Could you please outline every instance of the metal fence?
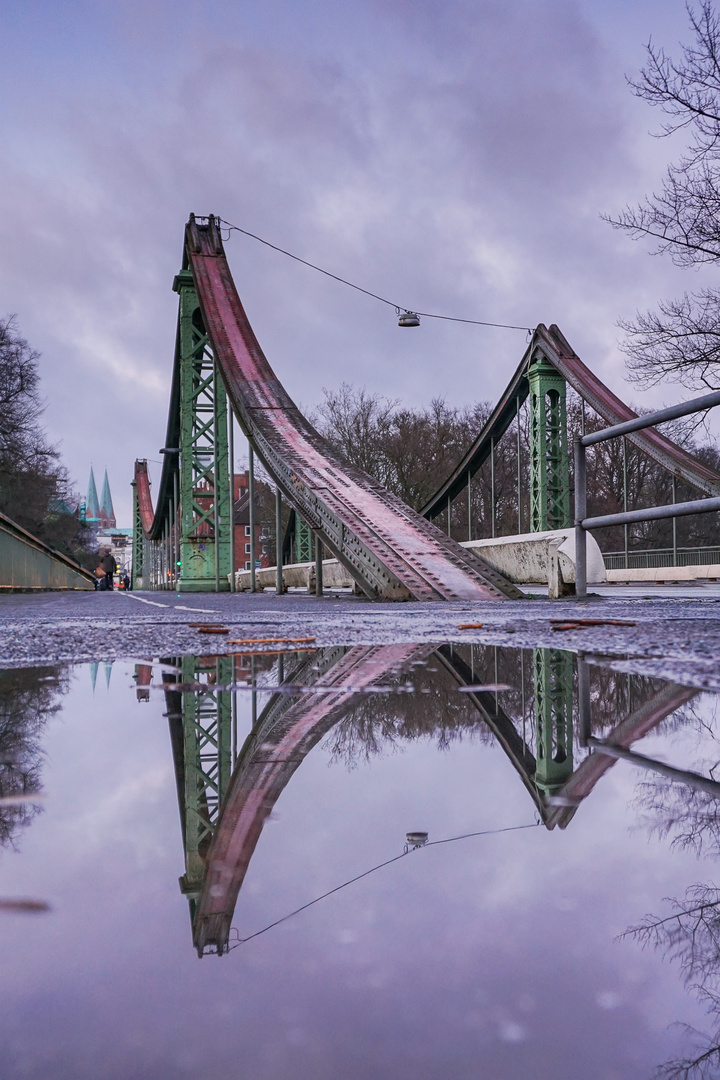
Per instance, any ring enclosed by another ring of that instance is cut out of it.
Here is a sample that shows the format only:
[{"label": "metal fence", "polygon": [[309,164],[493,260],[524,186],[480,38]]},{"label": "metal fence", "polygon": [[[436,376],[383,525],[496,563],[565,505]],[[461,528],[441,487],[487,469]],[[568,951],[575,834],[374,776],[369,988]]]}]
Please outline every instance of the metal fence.
[{"label": "metal fence", "polygon": [[706,410],[720,405],[720,390],[702,397],[591,433],[577,436],[574,445],[575,483],[576,585],[576,596],[583,597],[587,595],[587,552],[586,535],[587,531],[614,525],[627,525],[644,521],[674,518],[700,513],[720,511],[720,498],[716,497],[595,517],[587,517],[587,473],[586,450],[588,446],[632,433],[677,418]]},{"label": "metal fence", "polygon": [[707,547],[650,549],[602,553],[607,570],[695,566],[720,564],[720,546],[705,546]]}]

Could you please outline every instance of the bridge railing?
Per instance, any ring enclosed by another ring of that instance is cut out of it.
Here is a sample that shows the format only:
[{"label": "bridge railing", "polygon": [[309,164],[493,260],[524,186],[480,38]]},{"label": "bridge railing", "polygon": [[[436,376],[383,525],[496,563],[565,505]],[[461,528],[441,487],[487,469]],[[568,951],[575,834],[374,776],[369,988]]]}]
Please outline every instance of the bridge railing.
[{"label": "bridge railing", "polygon": [[607,570],[622,569],[640,569],[716,565],[720,564],[720,546],[709,546],[645,549],[637,549],[628,551],[604,552],[603,558]]},{"label": "bridge railing", "polygon": [[587,517],[587,470],[586,451],[587,447],[616,438],[678,418],[707,410],[720,405],[720,390],[604,429],[575,437],[574,445],[575,489],[576,573],[576,596],[583,597],[587,595],[587,550],[586,535],[587,531],[614,525],[627,525],[640,522],[672,518],[720,510],[720,498],[708,498],[593,517]]}]

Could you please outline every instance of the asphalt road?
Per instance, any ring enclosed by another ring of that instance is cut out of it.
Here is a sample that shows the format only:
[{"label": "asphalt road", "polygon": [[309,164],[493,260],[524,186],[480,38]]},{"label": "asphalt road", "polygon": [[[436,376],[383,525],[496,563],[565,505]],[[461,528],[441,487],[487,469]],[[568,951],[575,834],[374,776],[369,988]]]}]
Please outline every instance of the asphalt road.
[{"label": "asphalt road", "polygon": [[[720,586],[705,586],[652,588],[636,587],[604,589],[583,601],[535,599],[478,603],[373,603],[346,594],[317,598],[301,593],[175,595],[171,593],[64,593],[0,595],[0,667],[101,660],[136,659],[241,651],[249,647],[233,645],[232,641],[272,637],[315,637],[314,645],[469,642],[528,648],[563,648],[600,658],[616,668],[720,690]],[[632,621],[635,625],[597,625],[557,631],[556,620],[577,619]],[[206,635],[188,624],[202,621],[218,623],[231,631],[226,635]],[[475,629],[458,629],[466,623],[483,624]]]}]

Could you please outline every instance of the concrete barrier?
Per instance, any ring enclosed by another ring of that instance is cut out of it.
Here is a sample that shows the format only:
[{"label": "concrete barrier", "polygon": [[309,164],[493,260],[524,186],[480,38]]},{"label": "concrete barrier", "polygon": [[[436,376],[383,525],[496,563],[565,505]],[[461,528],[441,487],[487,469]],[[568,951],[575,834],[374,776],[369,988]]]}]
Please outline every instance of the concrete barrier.
[{"label": "concrete barrier", "polygon": [[[549,596],[554,598],[574,592],[575,577],[575,528],[463,542],[462,547],[475,551],[516,584],[548,584]],[[600,549],[592,534],[587,533],[587,579],[589,583],[604,583],[607,579],[604,561]]]},{"label": "concrete barrier", "polygon": [[720,580],[720,564],[706,564],[679,567],[665,566],[667,567],[617,569],[607,570],[607,582],[614,583],[646,582],[665,583],[684,582],[702,580],[716,581]]},{"label": "concrete barrier", "polygon": [[[575,570],[575,537],[574,528],[490,539],[462,542],[461,547],[474,551],[516,584],[547,584],[550,597],[556,598],[574,592]],[[315,562],[290,564],[283,568],[283,588],[303,588],[313,593],[315,589]],[[323,560],[323,586],[332,589],[353,587],[353,578],[336,559]],[[595,539],[589,533],[587,537],[588,561],[588,582],[601,583],[607,580],[603,558]],[[276,567],[256,570],[256,589],[276,588]],[[236,590],[243,591],[250,589],[250,571],[241,570],[236,573]]]}]

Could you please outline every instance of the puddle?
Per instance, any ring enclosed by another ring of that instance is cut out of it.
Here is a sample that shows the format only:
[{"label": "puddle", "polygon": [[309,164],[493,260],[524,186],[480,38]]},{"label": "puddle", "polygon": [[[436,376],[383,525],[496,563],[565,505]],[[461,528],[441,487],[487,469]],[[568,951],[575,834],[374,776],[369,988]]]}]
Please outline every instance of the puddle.
[{"label": "puddle", "polygon": [[719,698],[707,691],[613,670],[561,650],[421,645],[336,647],[0,671],[0,933],[3,939],[3,1078],[124,1078],[354,1078],[650,1078],[658,1067],[707,1054],[712,1076],[720,1067],[720,1005],[720,884],[715,876],[720,846]]}]

